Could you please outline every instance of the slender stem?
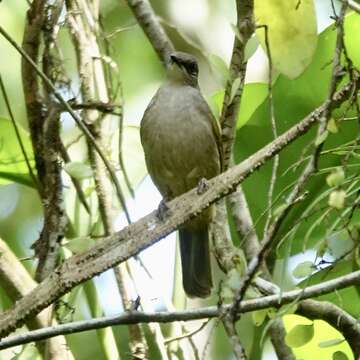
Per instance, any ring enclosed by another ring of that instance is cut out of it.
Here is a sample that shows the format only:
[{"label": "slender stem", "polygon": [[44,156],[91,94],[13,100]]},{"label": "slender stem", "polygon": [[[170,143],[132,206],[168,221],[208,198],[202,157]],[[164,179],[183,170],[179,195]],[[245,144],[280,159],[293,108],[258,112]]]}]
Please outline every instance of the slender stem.
[{"label": "slender stem", "polygon": [[[187,321],[212,318],[221,316],[221,312],[217,306],[212,306],[201,308],[181,311],[163,312],[150,312],[128,311],[118,315],[94,319],[78,321],[37,330],[5,338],[0,343],[0,350],[18,345],[41,340],[63,334],[63,335],[91,330],[111,326],[154,322],[165,323],[177,321]],[[249,300],[243,300],[238,309],[239,313],[244,313],[272,307],[280,308],[283,305],[296,301],[320,296],[352,286],[360,284],[360,270],[352,273],[305,288],[290,291],[275,295],[271,295]],[[353,317],[352,326],[360,340],[360,326]],[[224,305],[225,310],[229,309],[232,305]]]}]

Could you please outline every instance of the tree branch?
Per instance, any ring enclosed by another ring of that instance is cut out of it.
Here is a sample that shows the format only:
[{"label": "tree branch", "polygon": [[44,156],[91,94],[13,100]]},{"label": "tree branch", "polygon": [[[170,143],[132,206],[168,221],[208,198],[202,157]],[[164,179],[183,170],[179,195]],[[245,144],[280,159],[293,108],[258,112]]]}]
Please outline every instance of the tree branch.
[{"label": "tree branch", "polygon": [[[64,335],[101,328],[109,326],[134,324],[135,323],[148,323],[152,322],[165,323],[177,321],[188,321],[209,318],[219,317],[221,312],[217,306],[212,306],[208,307],[181,311],[163,312],[146,312],[130,311],[117,315],[94,319],[72,322],[13,336],[3,339],[0,343],[0,350],[21,344],[37,341],[45,339],[62,334]],[[239,313],[244,313],[272,307],[278,308],[284,305],[299,300],[317,297],[323,295],[352,286],[360,284],[360,270],[355,272],[302,289],[292,290],[281,294],[271,295],[249,300],[243,300],[240,305],[239,309]],[[351,323],[353,327],[352,331],[359,336],[360,330],[360,326],[355,320]],[[228,310],[232,305],[225,305],[223,309]],[[300,301],[300,309],[302,304],[312,300]],[[319,304],[329,304],[326,302],[316,302]],[[319,318],[318,315],[314,314],[314,317]],[[324,319],[326,315],[324,312]],[[351,320],[349,317],[347,321]]]},{"label": "tree branch", "polygon": [[[17,302],[13,308],[0,315],[0,336],[6,335],[29,318],[37,313],[77,285],[120,263],[137,254],[144,249],[155,243],[173,231],[186,221],[195,216],[223,196],[233,191],[236,187],[240,183],[252,173],[293,141],[309,130],[321,117],[325,108],[329,105],[329,99],[323,104],[294,126],[244,161],[209,181],[209,188],[204,194],[198,194],[197,189],[193,189],[168,203],[169,215],[163,222],[157,218],[155,211],[111,236],[105,238],[92,248],[85,252],[74,256],[67,260],[52,273],[29,294]],[[359,76],[356,76],[356,83],[349,82],[335,94],[331,102],[332,108],[341,105],[360,85]]]},{"label": "tree branch", "polygon": [[315,301],[310,299],[308,300],[304,300],[299,303],[297,308],[296,313],[305,316],[310,319],[320,319],[325,321],[339,331],[344,337],[349,344],[353,352],[356,359],[358,359],[360,355],[360,325],[357,319],[353,317],[337,306],[327,301]]},{"label": "tree branch", "polygon": [[170,53],[174,51],[174,47],[173,46],[159,22],[155,14],[148,1],[149,0],[127,0],[128,4],[139,24],[142,28],[145,34],[148,38],[154,49],[165,67],[167,68],[170,57]]},{"label": "tree branch", "polygon": [[342,2],[347,2],[349,7],[350,8],[356,12],[360,14],[360,4],[353,0],[342,0]]}]

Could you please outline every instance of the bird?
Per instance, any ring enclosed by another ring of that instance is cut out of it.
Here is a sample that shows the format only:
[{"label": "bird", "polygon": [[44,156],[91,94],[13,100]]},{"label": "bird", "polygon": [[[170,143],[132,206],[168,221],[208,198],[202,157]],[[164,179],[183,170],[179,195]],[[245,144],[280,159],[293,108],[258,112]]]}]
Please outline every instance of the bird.
[{"label": "bird", "polygon": [[[170,59],[165,82],[157,91],[144,112],[140,127],[140,137],[144,152],[147,169],[152,180],[166,202],[196,187],[203,179],[208,180],[217,175],[221,172],[221,161],[220,128],[206,101],[200,91],[198,83],[199,66],[195,57],[185,52],[176,51],[170,54]],[[189,220],[179,229],[180,251],[182,270],[183,289],[188,297],[206,298],[211,294],[212,282],[209,236],[209,225],[214,215],[215,207],[211,206],[193,219]]]}]

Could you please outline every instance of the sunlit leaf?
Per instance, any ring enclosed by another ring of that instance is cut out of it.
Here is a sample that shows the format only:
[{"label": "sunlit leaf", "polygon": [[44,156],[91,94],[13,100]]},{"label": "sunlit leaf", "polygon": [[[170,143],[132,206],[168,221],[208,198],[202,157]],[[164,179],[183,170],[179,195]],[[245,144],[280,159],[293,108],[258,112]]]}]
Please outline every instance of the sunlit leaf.
[{"label": "sunlit leaf", "polygon": [[341,351],[337,351],[333,353],[332,358],[334,360],[349,360],[348,356],[343,352]]},{"label": "sunlit leaf", "polygon": [[[267,84],[263,83],[249,83],[244,85],[239,112],[237,123],[237,128],[243,127],[251,117],[257,108],[263,103],[267,96],[268,92],[268,88]],[[209,101],[210,106],[215,115],[219,114],[221,110],[222,105],[224,96],[224,91],[219,91],[212,96]]]},{"label": "sunlit leaf", "polygon": [[245,62],[250,59],[250,58],[256,51],[259,45],[259,41],[257,37],[256,36],[252,36],[248,41],[245,48],[244,60]]},{"label": "sunlit leaf", "polygon": [[345,35],[344,39],[347,52],[348,55],[351,60],[356,68],[360,69],[360,51],[359,42],[360,26],[359,15],[355,13],[352,14],[345,17],[344,27],[344,31]]},{"label": "sunlit leaf", "polygon": [[242,96],[238,119],[237,124],[237,128],[243,127],[251,117],[257,108],[263,103],[267,96],[268,92],[268,88],[267,84],[263,83],[249,83],[245,84]]},{"label": "sunlit leaf", "polygon": [[287,345],[293,348],[301,347],[302,346],[308,343],[313,338],[314,334],[314,325],[312,324],[308,325],[302,324],[298,325],[297,325],[290,330],[287,334],[285,338],[285,341]]},{"label": "sunlit leaf", "polygon": [[267,314],[270,319],[274,319],[277,315],[277,309],[273,308],[269,308],[267,312]]},{"label": "sunlit leaf", "polygon": [[254,311],[251,313],[253,322],[255,326],[261,326],[265,320],[268,312],[267,309],[262,309],[260,310]]},{"label": "sunlit leaf", "polygon": [[327,130],[332,133],[334,133],[332,134],[338,133],[339,130],[338,127],[337,123],[335,119],[331,118],[328,122],[327,126]]},{"label": "sunlit leaf", "polygon": [[[255,19],[257,25],[268,25],[268,38],[270,46],[272,59],[275,68],[288,77],[293,78],[299,76],[310,63],[315,51],[317,43],[317,27],[315,10],[313,0],[304,0],[300,1],[296,0],[255,0]],[[259,28],[256,32],[264,49],[266,52],[264,28]]]}]

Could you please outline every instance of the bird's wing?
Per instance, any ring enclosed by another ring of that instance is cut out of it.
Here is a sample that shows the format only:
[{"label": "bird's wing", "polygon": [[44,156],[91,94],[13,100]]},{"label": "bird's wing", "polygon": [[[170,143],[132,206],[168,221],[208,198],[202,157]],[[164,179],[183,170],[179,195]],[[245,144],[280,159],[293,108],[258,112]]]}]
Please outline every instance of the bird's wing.
[{"label": "bird's wing", "polygon": [[222,143],[221,136],[221,129],[219,121],[216,118],[213,114],[208,104],[201,94],[200,95],[202,99],[197,103],[201,112],[206,115],[210,122],[212,126],[213,131],[217,145],[218,148],[220,161],[221,171],[223,170],[223,159],[224,159]]}]

